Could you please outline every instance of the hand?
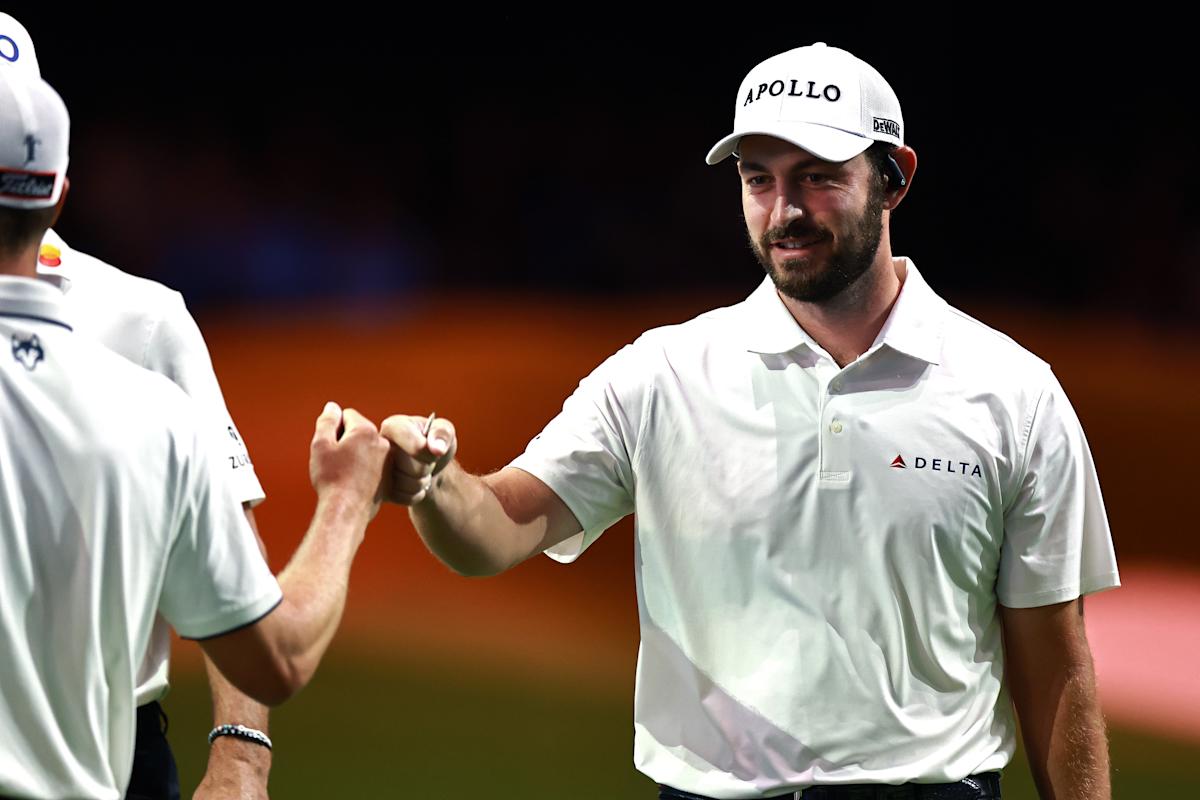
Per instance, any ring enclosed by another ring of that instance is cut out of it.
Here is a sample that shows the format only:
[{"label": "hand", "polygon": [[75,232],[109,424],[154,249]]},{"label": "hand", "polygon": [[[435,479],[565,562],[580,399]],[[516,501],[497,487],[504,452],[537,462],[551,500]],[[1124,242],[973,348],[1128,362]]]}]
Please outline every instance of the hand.
[{"label": "hand", "polygon": [[383,497],[384,468],[390,449],[389,441],[380,436],[373,423],[352,409],[342,410],[337,404],[329,402],[318,419],[310,450],[310,480],[319,497],[338,495],[346,497],[353,503],[369,507],[369,515],[373,518]]},{"label": "hand", "polygon": [[386,500],[403,505],[416,505],[426,498],[431,487],[433,478],[452,461],[457,449],[456,431],[452,423],[442,418],[435,419],[428,435],[423,432],[426,418],[414,416],[394,415],[384,420],[380,428],[382,435],[391,442],[391,474],[386,486]]}]

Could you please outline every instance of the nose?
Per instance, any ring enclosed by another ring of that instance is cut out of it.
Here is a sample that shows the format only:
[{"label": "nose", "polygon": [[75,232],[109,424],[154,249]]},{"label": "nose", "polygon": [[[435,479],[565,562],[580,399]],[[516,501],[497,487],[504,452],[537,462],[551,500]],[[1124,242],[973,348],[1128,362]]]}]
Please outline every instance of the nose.
[{"label": "nose", "polygon": [[805,215],[802,203],[797,197],[785,190],[781,190],[774,199],[774,203],[771,212],[770,227],[777,227],[785,225]]}]

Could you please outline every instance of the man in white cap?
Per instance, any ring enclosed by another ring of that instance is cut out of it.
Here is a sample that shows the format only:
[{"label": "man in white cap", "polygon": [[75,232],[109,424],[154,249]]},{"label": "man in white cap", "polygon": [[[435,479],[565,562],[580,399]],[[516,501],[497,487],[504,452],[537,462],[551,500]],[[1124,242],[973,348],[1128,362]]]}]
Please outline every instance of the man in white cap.
[{"label": "man in white cap", "polygon": [[[94,257],[73,249],[53,229],[47,231],[38,256],[38,275],[62,289],[76,331],[97,341],[142,367],[166,375],[196,401],[195,406],[238,500],[242,502],[252,530],[257,534],[252,508],[266,498],[244,443],[228,411],[203,338],[179,293],[157,282],[132,276]],[[262,744],[268,732],[268,709],[235,690],[206,659],[214,710],[214,731],[229,730],[228,725],[262,734],[262,738],[238,733],[212,737],[207,771],[195,797],[199,800],[227,798],[266,798],[272,751]],[[165,714],[159,702],[168,689],[169,627],[160,620],[156,625],[138,680],[138,742],[130,792],[136,796],[176,800],[180,795],[175,762],[165,734]],[[0,68],[10,68],[41,77],[34,44],[27,30],[11,16],[0,12]]]},{"label": "man in white cap", "polygon": [[391,416],[380,428],[400,449],[393,500],[408,505],[420,535],[435,554],[461,574],[494,575],[540,552],[572,562],[614,522],[634,512],[640,638],[635,705],[635,764],[659,784],[662,798],[996,798],[1016,741],[1015,703],[1037,784],[1044,798],[1108,798],[1108,751],[1082,619],[1082,596],[1120,583],[1093,461],[1077,418],[1048,365],[1009,339],[952,308],[931,289],[910,259],[891,255],[891,216],[910,188],[917,163],[894,91],[877,71],[848,52],[817,43],[772,57],[749,71],[736,96],[734,131],[711,148],[710,165],[735,155],[750,245],[768,276],[747,300],[677,325],[649,331],[586,377],[558,415],[507,468],[486,477],[470,476],[453,461],[457,439],[447,419],[422,436],[419,417]]},{"label": "man in white cap", "polygon": [[[0,753],[0,798],[118,800],[126,793],[135,747],[135,686],[157,616],[168,621],[183,637],[196,639],[225,676],[259,703],[280,703],[308,682],[335,632],[344,606],[351,561],[379,504],[389,444],[366,418],[328,403],[318,420],[310,454],[310,476],[319,499],[309,531],[277,582],[265,562],[190,398],[165,377],[143,369],[72,329],[72,316],[61,291],[35,275],[40,242],[65,201],[69,122],[65,106],[55,91],[37,76],[0,68],[0,338],[6,345],[0,364]],[[227,735],[269,738],[231,725]]]}]

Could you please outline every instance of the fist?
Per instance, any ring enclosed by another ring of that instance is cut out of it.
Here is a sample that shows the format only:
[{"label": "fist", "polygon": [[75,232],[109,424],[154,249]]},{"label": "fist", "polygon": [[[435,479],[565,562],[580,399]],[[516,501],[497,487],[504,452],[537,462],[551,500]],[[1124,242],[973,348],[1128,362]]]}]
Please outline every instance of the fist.
[{"label": "fist", "polygon": [[425,499],[431,487],[433,477],[448,465],[456,453],[457,445],[455,429],[451,422],[442,418],[435,419],[428,433],[424,432],[426,417],[396,415],[386,418],[380,428],[382,435],[391,443],[390,478],[385,484],[386,500],[403,505],[415,505]]},{"label": "fist", "polygon": [[373,518],[382,499],[386,464],[391,446],[379,433],[371,421],[352,409],[342,410],[337,404],[329,402],[318,419],[310,450],[310,479],[319,496],[335,493],[339,493],[362,505]]}]

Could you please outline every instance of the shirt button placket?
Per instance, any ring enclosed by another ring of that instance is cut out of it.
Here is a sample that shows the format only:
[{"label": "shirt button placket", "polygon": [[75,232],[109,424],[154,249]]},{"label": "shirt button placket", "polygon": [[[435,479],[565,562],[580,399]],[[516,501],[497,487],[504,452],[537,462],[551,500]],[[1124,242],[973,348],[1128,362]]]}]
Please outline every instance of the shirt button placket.
[{"label": "shirt button placket", "polygon": [[819,433],[821,442],[820,473],[821,485],[828,487],[846,487],[850,479],[850,464],[847,422],[844,415],[845,405],[845,382],[843,377],[839,375],[830,379],[821,411],[821,429]]}]

